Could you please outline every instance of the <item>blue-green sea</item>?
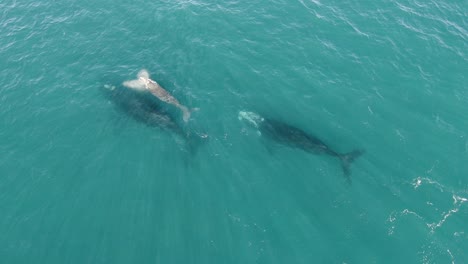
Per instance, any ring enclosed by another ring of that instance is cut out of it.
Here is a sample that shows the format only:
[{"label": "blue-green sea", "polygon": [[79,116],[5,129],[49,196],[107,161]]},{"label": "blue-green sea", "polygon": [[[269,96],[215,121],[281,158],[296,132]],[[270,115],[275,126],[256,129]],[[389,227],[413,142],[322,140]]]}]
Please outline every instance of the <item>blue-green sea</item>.
[{"label": "blue-green sea", "polygon": [[[46,263],[50,264],[119,263],[243,263],[468,263],[468,4],[466,0],[393,0],[387,1],[263,0],[243,1],[175,0],[171,1],[73,0],[52,1],[2,0],[0,4],[0,264]],[[238,118],[239,111],[252,111],[287,124],[318,138],[340,154],[358,149],[366,152],[352,163],[349,181],[344,175],[338,159],[329,155],[317,155],[277,143]],[[121,83],[135,78],[140,69],[147,69],[152,77],[182,104],[194,110],[188,123],[183,121],[179,110],[142,91],[131,91]],[[162,123],[151,124],[105,94],[107,90],[123,92],[120,103],[134,95],[148,103],[147,113],[163,115]]]}]

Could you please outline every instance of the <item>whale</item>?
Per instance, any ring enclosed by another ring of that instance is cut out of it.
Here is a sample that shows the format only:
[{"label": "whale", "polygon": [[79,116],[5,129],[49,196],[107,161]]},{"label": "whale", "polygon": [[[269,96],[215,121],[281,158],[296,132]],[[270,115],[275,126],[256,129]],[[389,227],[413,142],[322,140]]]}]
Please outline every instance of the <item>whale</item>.
[{"label": "whale", "polygon": [[357,149],[347,153],[341,153],[333,149],[317,137],[311,134],[306,132],[301,129],[281,121],[264,117],[257,113],[246,111],[240,111],[238,115],[238,119],[245,122],[256,129],[259,135],[264,136],[282,145],[288,146],[288,147],[300,149],[308,153],[321,154],[327,155],[338,158],[341,163],[342,170],[349,182],[351,173],[350,168],[351,163],[364,153],[364,150]]},{"label": "whale", "polygon": [[157,82],[151,79],[149,73],[146,69],[141,69],[137,75],[138,79],[124,81],[123,84],[125,87],[141,91],[148,91],[157,98],[162,101],[169,104],[173,105],[182,111],[183,115],[183,119],[185,123],[189,120],[191,113],[187,107],[183,105],[173,96],[166,90],[160,86]]},{"label": "whale", "polygon": [[186,131],[168,111],[160,105],[159,101],[154,99],[154,97],[123,87],[119,85],[105,84],[100,89],[106,99],[114,105],[117,110],[126,114],[136,121],[144,124],[150,127],[157,128],[176,136],[176,138],[182,139],[184,148],[190,152],[194,153],[203,139],[207,138],[207,134],[198,133],[194,133],[190,131]]}]

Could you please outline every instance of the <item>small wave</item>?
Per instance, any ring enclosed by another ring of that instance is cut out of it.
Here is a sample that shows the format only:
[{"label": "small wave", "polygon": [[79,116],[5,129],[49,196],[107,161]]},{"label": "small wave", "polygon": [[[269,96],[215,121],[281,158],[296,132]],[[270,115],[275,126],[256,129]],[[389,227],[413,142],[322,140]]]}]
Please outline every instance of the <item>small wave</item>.
[{"label": "small wave", "polygon": [[[391,212],[387,219],[389,226],[387,235],[394,236],[398,233],[399,228],[407,227],[410,223],[415,224],[427,231],[427,233],[421,235],[429,239],[422,246],[419,252],[424,263],[428,262],[446,251],[453,264],[457,256],[452,249],[456,243],[452,243],[453,237],[464,237],[464,231],[452,231],[449,236],[445,230],[460,230],[461,226],[454,225],[452,221],[450,225],[446,226],[447,222],[458,214],[463,213],[466,208],[466,203],[468,200],[466,191],[459,191],[446,186],[435,180],[428,177],[423,177],[419,176],[412,180],[411,185],[416,193],[412,200],[416,200],[425,201],[426,208],[421,208],[415,205],[413,208],[407,208]],[[433,239],[436,235],[439,241],[436,244]],[[434,254],[433,247],[439,251],[438,254]],[[438,232],[441,228],[445,228],[443,232]],[[446,199],[452,199],[451,203]],[[434,168],[432,166],[428,173]]]}]

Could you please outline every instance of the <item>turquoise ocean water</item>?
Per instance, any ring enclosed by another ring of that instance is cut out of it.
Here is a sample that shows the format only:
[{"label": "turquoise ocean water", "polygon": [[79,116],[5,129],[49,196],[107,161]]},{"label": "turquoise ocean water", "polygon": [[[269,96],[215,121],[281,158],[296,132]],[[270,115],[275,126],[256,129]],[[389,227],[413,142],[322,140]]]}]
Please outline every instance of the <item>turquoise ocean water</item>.
[{"label": "turquoise ocean water", "polygon": [[[262,0],[248,1],[119,1],[65,1],[1,0],[0,11],[0,263],[368,263],[468,263],[468,6],[466,1],[427,1],[403,0],[381,1]],[[114,104],[103,92],[103,86],[123,89],[121,82],[133,78],[142,67],[148,69],[154,79],[190,108],[199,108],[185,125],[176,109],[159,104],[183,134],[145,124]],[[255,111],[311,132],[340,153],[362,148],[367,152],[352,164],[351,184],[346,181],[337,159],[279,146],[237,119],[240,110]],[[189,151],[183,133],[209,136]]]}]

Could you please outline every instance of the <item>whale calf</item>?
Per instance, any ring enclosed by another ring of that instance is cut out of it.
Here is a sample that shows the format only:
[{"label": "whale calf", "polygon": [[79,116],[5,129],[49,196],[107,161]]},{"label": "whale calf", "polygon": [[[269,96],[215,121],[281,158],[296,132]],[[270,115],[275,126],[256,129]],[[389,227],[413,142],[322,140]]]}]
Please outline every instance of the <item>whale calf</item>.
[{"label": "whale calf", "polygon": [[133,119],[150,127],[154,127],[170,133],[183,140],[183,147],[192,154],[196,153],[201,144],[207,140],[207,135],[196,131],[186,131],[176,120],[172,115],[159,105],[157,100],[145,93],[141,93],[123,87],[107,84],[102,86],[101,91],[106,98],[116,106],[118,110],[133,118]]},{"label": "whale calf", "polygon": [[147,90],[160,100],[173,105],[181,110],[183,114],[183,120],[186,122],[190,119],[190,111],[187,107],[183,105],[174,97],[167,91],[163,88],[155,81],[151,79],[147,70],[143,69],[137,75],[138,79],[123,82],[123,86],[133,89],[142,91]]},{"label": "whale calf", "polygon": [[121,111],[130,116],[135,120],[145,124],[151,127],[156,127],[173,133],[182,137],[185,137],[185,133],[183,129],[170,114],[163,110],[163,108],[151,97],[145,94],[136,92],[122,87],[110,85],[104,85],[101,90],[106,98],[110,101]]},{"label": "whale calf", "polygon": [[294,148],[301,149],[309,153],[324,154],[336,157],[341,161],[341,165],[345,176],[350,180],[349,176],[350,174],[350,164],[358,157],[365,152],[362,150],[357,150],[347,153],[340,153],[334,150],[318,138],[298,128],[282,122],[280,121],[263,117],[256,113],[245,111],[240,111],[238,116],[239,120],[245,121],[250,125],[257,129],[259,133],[281,144]]}]

